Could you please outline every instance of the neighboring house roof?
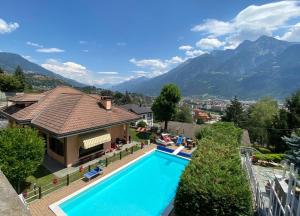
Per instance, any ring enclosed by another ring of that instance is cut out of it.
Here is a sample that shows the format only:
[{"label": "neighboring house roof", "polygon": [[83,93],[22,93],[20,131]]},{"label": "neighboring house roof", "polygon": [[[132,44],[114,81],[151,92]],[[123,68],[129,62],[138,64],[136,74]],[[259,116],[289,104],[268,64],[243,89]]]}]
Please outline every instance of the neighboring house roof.
[{"label": "neighboring house roof", "polygon": [[147,107],[134,104],[127,104],[120,107],[123,107],[124,109],[128,109],[127,110],[135,113],[139,115],[141,114],[150,113],[152,112],[151,107]]},{"label": "neighboring house roof", "polygon": [[[195,134],[198,130],[204,126],[205,125],[201,125],[190,123],[179,122],[173,121],[169,121],[168,124],[168,130],[171,131],[176,134],[176,133],[180,134],[184,134],[186,136],[190,138],[195,138]],[[161,123],[161,128],[164,128],[164,122]]]},{"label": "neighboring house roof", "polygon": [[17,96],[12,97],[11,96],[8,100],[12,102],[36,102],[40,100],[41,98],[45,96],[45,94],[30,94],[24,93],[26,94],[15,95]]},{"label": "neighboring house roof", "polygon": [[0,195],[1,193],[0,200],[0,215],[13,216],[29,216],[31,215],[29,211],[18,196],[16,192],[0,169]]},{"label": "neighboring house roof", "polygon": [[210,115],[209,117],[208,113],[204,112],[199,109],[194,109],[194,118],[196,119],[200,119],[198,118],[208,120],[210,119]]},{"label": "neighboring house roof", "polygon": [[36,103],[14,113],[8,113],[9,109],[14,109],[10,106],[1,112],[6,114],[10,117],[22,123],[27,121],[36,127],[44,129],[54,134],[58,137],[61,137],[77,133],[83,133],[89,131],[111,126],[117,124],[138,120],[140,117],[121,108],[113,106],[111,110],[104,109],[97,97],[86,94],[78,90],[69,87],[61,86],[46,92],[44,96]]}]

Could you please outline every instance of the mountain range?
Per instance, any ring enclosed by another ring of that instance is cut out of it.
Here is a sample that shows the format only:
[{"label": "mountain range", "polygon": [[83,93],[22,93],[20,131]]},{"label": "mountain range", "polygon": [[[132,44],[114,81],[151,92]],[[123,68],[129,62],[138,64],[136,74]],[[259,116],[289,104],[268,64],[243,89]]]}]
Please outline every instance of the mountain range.
[{"label": "mountain range", "polygon": [[35,79],[35,84],[37,83],[41,83],[41,80],[43,80],[43,84],[45,84],[44,80],[48,80],[46,81],[51,85],[48,87],[53,87],[52,84],[56,85],[56,83],[61,85],[64,84],[70,85],[76,87],[83,87],[87,85],[80,83],[76,81],[62,76],[56,73],[46,69],[39,65],[29,61],[21,56],[17,54],[5,52],[0,52],[0,67],[4,70],[12,74],[18,65],[23,69],[24,73],[32,79]]},{"label": "mountain range", "polygon": [[262,36],[254,41],[245,40],[236,49],[218,50],[187,60],[175,68],[164,74],[153,78],[139,78],[122,83],[113,87],[113,90],[136,92],[148,95],[158,95],[163,85],[167,83],[174,83],[178,85],[181,91],[184,96],[214,96],[226,98],[230,98],[236,95],[243,99],[256,99],[265,96],[272,96],[278,99],[282,99],[296,90],[300,87],[300,44],[275,39],[274,37]]}]

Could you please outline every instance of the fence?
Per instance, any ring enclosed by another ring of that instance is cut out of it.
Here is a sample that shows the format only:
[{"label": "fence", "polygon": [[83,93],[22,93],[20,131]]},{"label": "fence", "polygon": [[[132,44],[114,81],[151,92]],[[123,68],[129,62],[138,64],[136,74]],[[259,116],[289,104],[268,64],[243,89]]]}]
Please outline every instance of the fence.
[{"label": "fence", "polygon": [[[300,201],[299,196],[296,192],[296,189],[300,184],[298,180],[298,175],[294,168],[293,164],[290,165],[289,176],[285,179],[286,173],[286,169],[284,169],[282,177],[276,177],[273,179],[269,179],[266,185],[266,192],[261,191],[259,183],[257,179],[253,170],[252,163],[250,159],[248,152],[243,161],[243,166],[245,169],[249,179],[252,191],[253,196],[254,206],[258,215],[275,216],[300,216]],[[288,178],[288,186],[284,188],[285,182]]]},{"label": "fence", "polygon": [[37,199],[41,199],[44,195],[48,194],[56,190],[65,186],[67,186],[71,183],[77,180],[82,179],[84,174],[97,166],[101,166],[106,167],[108,166],[115,161],[120,160],[125,157],[143,148],[145,144],[141,143],[125,149],[117,153],[116,153],[110,157],[106,157],[106,158],[86,167],[80,166],[78,170],[78,171],[68,174],[64,177],[60,178],[54,178],[51,183],[50,181],[48,184],[42,185],[34,185],[32,190],[24,192],[22,193],[23,197],[27,204]]}]

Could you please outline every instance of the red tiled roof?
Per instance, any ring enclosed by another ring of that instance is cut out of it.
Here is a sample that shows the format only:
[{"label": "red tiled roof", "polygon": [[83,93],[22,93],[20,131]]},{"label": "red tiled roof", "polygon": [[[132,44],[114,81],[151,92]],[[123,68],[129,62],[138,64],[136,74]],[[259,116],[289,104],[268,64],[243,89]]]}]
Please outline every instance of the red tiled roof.
[{"label": "red tiled roof", "polygon": [[9,98],[9,101],[16,102],[36,102],[40,100],[41,98],[45,96],[45,94],[41,93],[43,94],[34,94],[24,93],[26,94],[17,95],[13,97]]},{"label": "red tiled roof", "polygon": [[46,95],[37,102],[15,113],[10,115],[13,118],[20,121],[25,120],[30,120],[33,125],[47,130],[59,136],[61,136],[102,127],[106,127],[123,122],[127,122],[139,119],[139,116],[118,107],[113,106],[111,110],[106,110],[100,106],[97,97],[91,96],[70,87],[58,87],[56,88],[44,93]]}]

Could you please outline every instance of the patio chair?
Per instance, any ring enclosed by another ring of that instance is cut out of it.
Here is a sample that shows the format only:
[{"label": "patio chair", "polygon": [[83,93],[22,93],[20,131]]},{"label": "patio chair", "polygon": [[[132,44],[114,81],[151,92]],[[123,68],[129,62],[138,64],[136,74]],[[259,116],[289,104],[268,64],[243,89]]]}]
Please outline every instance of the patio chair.
[{"label": "patio chair", "polygon": [[97,166],[96,168],[84,174],[84,177],[89,180],[98,175],[103,173],[103,170],[99,167]]}]

